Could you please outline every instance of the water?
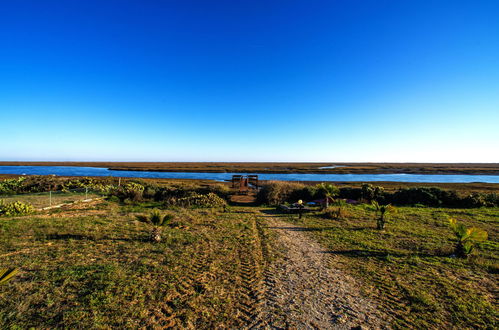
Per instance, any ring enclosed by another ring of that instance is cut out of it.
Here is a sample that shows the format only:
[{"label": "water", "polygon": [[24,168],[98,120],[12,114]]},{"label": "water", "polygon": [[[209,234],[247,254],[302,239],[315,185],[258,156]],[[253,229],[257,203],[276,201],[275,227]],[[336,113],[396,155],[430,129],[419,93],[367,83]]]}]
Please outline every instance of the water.
[{"label": "water", "polygon": [[330,165],[332,166],[327,166],[319,167],[319,169],[332,169],[337,168],[344,167],[346,166],[340,165]]},{"label": "water", "polygon": [[[383,181],[402,182],[443,183],[467,183],[472,182],[499,183],[499,175],[459,175],[451,174],[447,175],[437,174],[329,174],[267,174],[258,174],[260,180],[303,181],[344,181],[367,182]],[[11,174],[73,176],[104,176],[121,177],[154,178],[191,179],[198,179],[217,180],[221,181],[231,179],[233,174],[240,174],[245,175],[249,173],[210,173],[188,172],[164,172],[142,171],[120,171],[110,170],[106,168],[88,167],[50,166],[0,166],[0,174]]]}]

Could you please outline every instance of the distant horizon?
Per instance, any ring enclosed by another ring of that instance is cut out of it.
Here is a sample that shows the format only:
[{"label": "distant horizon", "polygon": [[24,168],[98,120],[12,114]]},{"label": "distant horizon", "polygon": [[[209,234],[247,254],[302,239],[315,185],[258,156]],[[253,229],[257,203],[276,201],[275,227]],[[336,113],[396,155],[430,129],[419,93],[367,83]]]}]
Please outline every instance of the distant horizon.
[{"label": "distant horizon", "polygon": [[429,162],[407,161],[403,161],[399,162],[395,161],[378,161],[380,162],[372,161],[165,161],[143,160],[117,160],[119,161],[111,160],[0,160],[0,165],[3,163],[41,163],[45,162],[49,163],[238,163],[242,164],[247,163],[282,163],[284,164],[289,163],[332,164],[332,165],[337,164],[499,164],[499,162]]}]

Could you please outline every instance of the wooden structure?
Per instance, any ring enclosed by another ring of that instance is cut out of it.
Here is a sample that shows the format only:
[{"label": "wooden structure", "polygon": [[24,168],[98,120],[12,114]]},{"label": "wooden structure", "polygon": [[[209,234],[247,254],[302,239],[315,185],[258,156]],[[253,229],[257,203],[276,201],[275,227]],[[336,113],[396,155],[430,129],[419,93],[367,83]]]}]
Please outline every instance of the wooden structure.
[{"label": "wooden structure", "polygon": [[250,190],[254,189],[258,191],[258,175],[249,175],[245,176],[241,175],[233,175],[231,180],[232,184],[232,188],[238,188],[240,194],[248,194]]}]

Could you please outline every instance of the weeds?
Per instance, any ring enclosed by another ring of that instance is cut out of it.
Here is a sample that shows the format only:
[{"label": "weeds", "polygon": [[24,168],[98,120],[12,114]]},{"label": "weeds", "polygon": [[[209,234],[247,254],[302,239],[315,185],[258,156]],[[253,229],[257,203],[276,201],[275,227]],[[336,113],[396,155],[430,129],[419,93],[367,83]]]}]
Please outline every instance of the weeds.
[{"label": "weeds", "polygon": [[450,227],[454,233],[457,241],[455,249],[455,254],[459,257],[463,258],[467,257],[472,253],[474,249],[476,244],[480,242],[485,242],[488,238],[487,232],[481,229],[474,227],[467,228],[466,226],[461,223],[458,224],[456,219],[450,217],[449,222]]}]

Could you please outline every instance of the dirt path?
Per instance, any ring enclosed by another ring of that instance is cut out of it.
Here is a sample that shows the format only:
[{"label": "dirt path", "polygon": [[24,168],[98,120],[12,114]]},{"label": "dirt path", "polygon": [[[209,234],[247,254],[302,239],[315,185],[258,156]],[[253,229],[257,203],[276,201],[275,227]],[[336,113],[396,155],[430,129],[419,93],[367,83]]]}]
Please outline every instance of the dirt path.
[{"label": "dirt path", "polygon": [[361,296],[357,285],[353,278],[332,267],[332,259],[320,245],[309,238],[302,228],[285,222],[274,216],[267,216],[266,222],[271,231],[277,231],[277,241],[278,247],[283,249],[284,258],[269,266],[264,276],[265,297],[258,323],[254,328],[287,328],[310,329],[314,328],[325,329],[348,329],[361,326],[363,328],[381,328],[385,324],[374,303]]}]

